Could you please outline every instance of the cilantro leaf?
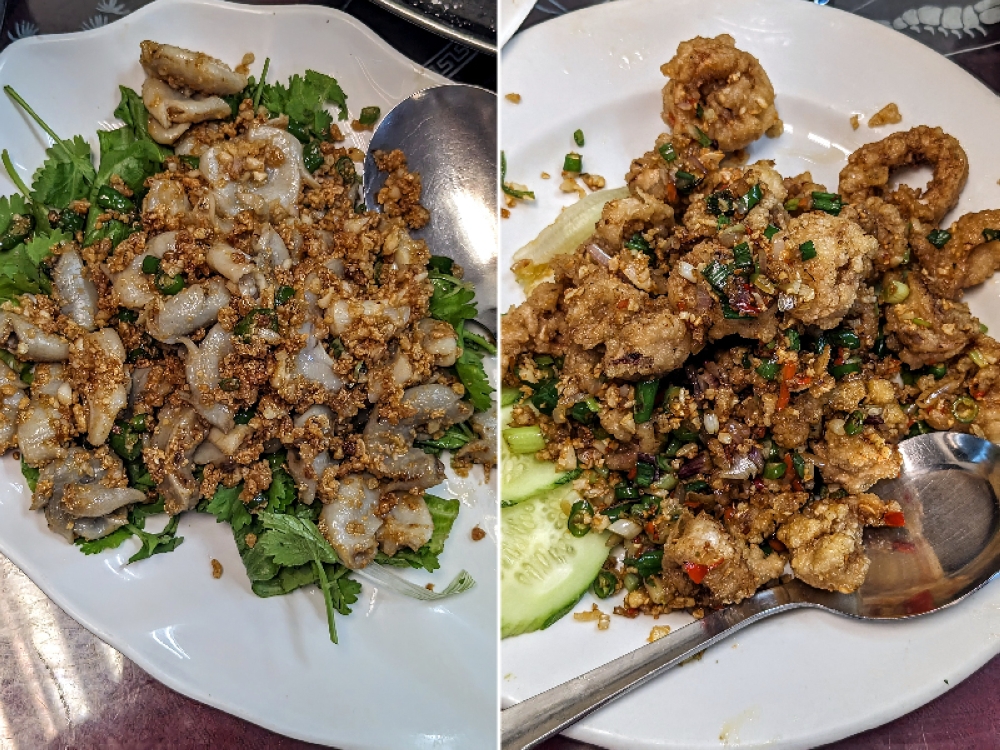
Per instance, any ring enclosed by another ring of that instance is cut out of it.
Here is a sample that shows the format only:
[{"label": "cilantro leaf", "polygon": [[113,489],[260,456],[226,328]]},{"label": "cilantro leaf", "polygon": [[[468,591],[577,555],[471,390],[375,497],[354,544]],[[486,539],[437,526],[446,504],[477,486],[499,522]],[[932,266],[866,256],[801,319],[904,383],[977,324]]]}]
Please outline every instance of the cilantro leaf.
[{"label": "cilantro leaf", "polygon": [[474,318],[478,312],[474,301],[475,293],[472,285],[453,276],[433,270],[428,273],[434,289],[429,304],[429,309],[432,317],[449,323],[457,329],[464,320]]},{"label": "cilantro leaf", "polygon": [[31,194],[32,200],[40,204],[61,210],[66,208],[72,201],[85,198],[89,195],[96,173],[91,162],[91,148],[81,136],[77,135],[68,140],[61,140],[46,150],[46,159],[33,175]]},{"label": "cilantro leaf", "polygon": [[422,448],[427,454],[437,455],[446,450],[455,451],[474,439],[474,435],[465,423],[459,423],[448,428],[439,438],[415,441],[414,446]]},{"label": "cilantro leaf", "polygon": [[0,234],[3,234],[10,227],[12,219],[17,215],[22,216],[29,215],[30,211],[26,203],[21,195],[15,194],[8,197],[6,196],[0,197]]},{"label": "cilantro leaf", "polygon": [[155,502],[147,504],[137,504],[133,506],[129,513],[129,522],[141,529],[145,529],[145,520],[150,516],[165,513],[165,501],[163,497],[159,497]]},{"label": "cilantro leaf", "polygon": [[184,537],[176,537],[176,531],[179,523],[180,515],[172,517],[162,532],[158,534],[149,533],[131,523],[126,524],[123,528],[127,529],[139,538],[141,545],[140,549],[129,559],[127,565],[155,555],[172,551],[184,541]]},{"label": "cilantro leaf", "polygon": [[140,141],[147,141],[153,144],[160,155],[160,161],[172,152],[165,146],[155,143],[149,133],[148,128],[148,112],[139,94],[126,86],[119,86],[121,97],[120,103],[114,111],[115,116],[123,121],[132,136],[133,140]]},{"label": "cilantro leaf", "polygon": [[484,368],[482,355],[468,347],[464,346],[462,352],[454,365],[459,378],[465,387],[467,396],[477,411],[488,411],[492,406],[492,400],[491,395],[495,390],[490,384]]},{"label": "cilantro leaf", "polygon": [[[253,592],[263,598],[287,594],[301,587],[318,583],[316,568],[312,565],[282,568],[278,575],[267,581],[254,581],[251,585]],[[361,590],[361,584],[348,576],[350,570],[341,565],[324,564],[324,569],[330,583],[336,611],[344,616],[351,613],[350,605],[356,602]]]},{"label": "cilantro leaf", "polygon": [[204,511],[216,516],[218,522],[228,522],[233,527],[234,533],[240,534],[252,521],[252,517],[240,497],[243,487],[242,483],[230,488],[220,486]]},{"label": "cilantro leaf", "polygon": [[122,527],[105,536],[97,539],[87,540],[81,537],[73,541],[78,546],[83,554],[89,555],[98,553],[119,547],[124,541],[132,536],[132,532],[127,527]]},{"label": "cilantro leaf", "polygon": [[0,300],[12,299],[24,293],[47,294],[52,290],[50,280],[41,267],[41,262],[50,256],[53,247],[72,238],[67,234],[55,229],[51,234],[36,233],[32,239],[9,250],[0,252]]},{"label": "cilantro leaf", "polygon": [[292,76],[287,86],[277,83],[264,85],[260,100],[272,115],[286,114],[290,121],[289,130],[302,140],[316,138],[328,140],[333,118],[325,108],[328,103],[338,106],[338,120],[347,120],[346,95],[335,79],[312,70],[307,70],[304,77],[297,75]]},{"label": "cilantro leaf", "polygon": [[268,457],[272,471],[272,482],[267,491],[268,502],[267,507],[270,511],[278,513],[286,512],[298,499],[297,487],[293,478],[283,466],[285,459],[285,453],[276,453]]},{"label": "cilantro leaf", "polygon": [[264,527],[270,531],[258,539],[257,545],[279,565],[286,566],[298,566],[314,561],[326,563],[338,563],[339,559],[333,549],[319,531],[315,524],[310,521],[286,514],[278,514],[262,511],[258,515]]},{"label": "cilantro leaf", "polygon": [[431,539],[417,551],[402,549],[391,557],[382,552],[376,554],[375,562],[380,564],[401,567],[422,568],[431,573],[441,567],[438,558],[443,551],[445,542],[451,531],[460,509],[460,500],[448,500],[425,493],[424,498],[433,521],[434,529]]}]

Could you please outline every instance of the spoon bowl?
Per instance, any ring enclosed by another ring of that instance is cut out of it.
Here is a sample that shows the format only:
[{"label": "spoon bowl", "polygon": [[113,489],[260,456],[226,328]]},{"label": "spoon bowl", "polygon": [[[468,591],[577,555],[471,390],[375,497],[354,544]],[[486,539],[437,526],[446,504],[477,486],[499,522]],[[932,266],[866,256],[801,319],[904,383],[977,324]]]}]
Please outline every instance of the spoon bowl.
[{"label": "spoon bowl", "polygon": [[997,576],[1000,564],[1000,448],[981,438],[960,433],[933,433],[905,440],[899,447],[903,463],[899,478],[878,483],[872,490],[886,500],[899,501],[906,521],[903,527],[865,529],[865,548],[872,562],[863,585],[855,593],[843,594],[816,589],[796,580],[761,591],[746,600],[717,611],[598,668],[501,712],[502,750],[530,748],[602,706],[754,622],[792,609],[811,607],[854,618],[878,621],[910,618],[953,606]]},{"label": "spoon bowl", "polygon": [[496,328],[497,203],[498,197],[497,150],[497,102],[495,93],[470,85],[445,85],[416,93],[396,105],[381,121],[372,137],[364,163],[364,193],[366,208],[371,211],[381,210],[377,198],[386,176],[377,169],[374,159],[375,151],[402,150],[407,159],[409,170],[420,174],[422,182],[421,203],[429,210],[431,218],[426,226],[413,232],[413,236],[425,240],[433,254],[449,256],[464,269],[464,279],[475,286],[479,306],[477,320],[491,330]]}]

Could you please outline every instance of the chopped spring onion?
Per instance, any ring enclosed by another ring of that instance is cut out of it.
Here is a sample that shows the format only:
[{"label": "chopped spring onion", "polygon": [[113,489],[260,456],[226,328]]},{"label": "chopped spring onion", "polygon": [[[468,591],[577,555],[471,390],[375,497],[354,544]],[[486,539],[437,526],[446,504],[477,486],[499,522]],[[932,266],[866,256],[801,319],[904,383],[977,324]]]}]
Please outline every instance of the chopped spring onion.
[{"label": "chopped spring onion", "polygon": [[514,454],[537,453],[545,448],[545,441],[540,428],[537,424],[530,426],[509,428],[502,430],[502,435],[510,449]]},{"label": "chopped spring onion", "polygon": [[641,554],[639,558],[633,560],[631,564],[635,567],[637,572],[641,577],[645,578],[662,571],[662,562],[664,553],[663,549],[651,549]]},{"label": "chopped spring onion", "polygon": [[799,250],[803,261],[807,261],[816,257],[817,253],[813,241],[809,240],[799,246]]},{"label": "chopped spring onion", "polygon": [[647,422],[651,418],[659,385],[659,379],[638,382],[635,388],[634,420],[636,424]]},{"label": "chopped spring onion", "polygon": [[148,255],[143,258],[141,266],[143,273],[151,275],[156,274],[159,270],[161,259],[152,255]]},{"label": "chopped spring onion", "polygon": [[641,578],[635,573],[628,572],[623,579],[623,586],[630,592],[637,590],[642,583]]},{"label": "chopped spring onion", "polygon": [[295,289],[290,286],[281,286],[275,296],[275,303],[280,306],[285,304],[295,296]]},{"label": "chopped spring onion", "polygon": [[239,390],[241,383],[239,378],[231,377],[224,378],[219,381],[219,385],[220,389],[226,392],[234,392]]},{"label": "chopped spring onion", "polygon": [[688,192],[694,188],[701,180],[691,173],[683,170],[678,170],[674,176],[675,187],[682,192]]},{"label": "chopped spring onion", "polygon": [[368,106],[362,108],[358,118],[359,122],[364,126],[372,125],[380,118],[380,107],[376,106]]},{"label": "chopped spring onion", "polygon": [[698,430],[689,422],[685,421],[677,428],[673,431],[673,435],[685,443],[692,443],[698,440]]},{"label": "chopped spring onion", "polygon": [[676,160],[677,156],[676,152],[672,143],[670,142],[660,146],[658,150],[663,159],[668,163],[670,163]]},{"label": "chopped spring onion", "polygon": [[982,368],[987,366],[987,361],[981,351],[977,349],[971,349],[968,354],[970,358],[978,367]]},{"label": "chopped spring onion", "polygon": [[829,367],[830,374],[839,379],[849,374],[858,373],[861,371],[862,367],[860,359],[852,358],[840,364],[835,364]]},{"label": "chopped spring onion", "polygon": [[383,566],[373,562],[366,567],[351,572],[359,577],[402,595],[422,601],[436,601],[469,590],[475,585],[475,581],[469,573],[463,569],[455,577],[444,589],[438,592],[429,590],[425,587],[410,582]]},{"label": "chopped spring onion", "polygon": [[776,379],[781,368],[781,366],[775,361],[771,360],[760,363],[755,370],[760,377],[772,381]]},{"label": "chopped spring onion", "polygon": [[724,189],[707,195],[705,199],[707,209],[714,215],[719,216],[731,216],[735,209],[736,198],[729,189]]},{"label": "chopped spring onion", "polygon": [[843,207],[843,203],[840,195],[835,193],[819,192],[812,192],[812,208],[823,211],[834,216],[839,215]]},{"label": "chopped spring onion", "polygon": [[793,467],[799,479],[805,479],[805,474],[806,464],[804,459],[798,452],[793,452],[791,458]]},{"label": "chopped spring onion", "polygon": [[730,222],[730,218],[724,215],[719,215],[717,219],[717,229],[721,230],[725,228]]},{"label": "chopped spring onion", "polygon": [[673,490],[677,485],[679,481],[676,474],[667,472],[662,474],[660,479],[656,481],[653,485],[655,488],[667,491]]},{"label": "chopped spring onion", "polygon": [[631,482],[623,480],[616,484],[614,489],[614,493],[616,500],[635,500],[639,498],[639,491]]},{"label": "chopped spring onion", "polygon": [[984,240],[988,242],[993,241],[1000,239],[1000,230],[987,228],[983,230],[982,234],[984,238]]},{"label": "chopped spring onion", "polygon": [[986,324],[980,323],[979,326],[980,333],[985,334],[989,331],[988,327]]},{"label": "chopped spring onion", "polygon": [[898,280],[892,280],[883,288],[883,299],[890,304],[898,304],[903,302],[908,298],[910,291],[907,284]]},{"label": "chopped spring onion", "polygon": [[704,118],[704,110],[702,104],[698,103],[696,106],[696,118],[700,120]]},{"label": "chopped spring onion", "polygon": [[601,570],[598,574],[593,583],[593,591],[595,596],[604,599],[609,597],[614,594],[617,588],[618,580],[613,572],[606,570]]},{"label": "chopped spring onion", "polygon": [[648,242],[644,238],[640,232],[635,232],[625,244],[625,247],[631,250],[648,254],[651,252],[651,248]]},{"label": "chopped spring onion", "polygon": [[709,483],[704,480],[696,480],[685,484],[685,490],[687,493],[704,494],[709,493],[711,489]]},{"label": "chopped spring onion", "polygon": [[502,150],[501,153],[501,184],[502,190],[505,194],[517,199],[526,200],[534,200],[536,195],[531,190],[515,188],[506,181],[507,164],[505,154]]},{"label": "chopped spring onion", "polygon": [[926,238],[932,245],[939,249],[943,248],[946,243],[951,239],[951,234],[947,230],[935,229],[928,234]]},{"label": "chopped spring onion", "polygon": [[324,157],[321,150],[319,141],[314,141],[303,147],[303,162],[307,171],[311,173],[315,171],[324,164]]},{"label": "chopped spring onion", "polygon": [[267,308],[257,308],[246,314],[234,327],[233,332],[236,336],[246,339],[257,332],[265,329],[269,329],[273,331],[278,331],[279,326],[277,313],[273,309]]},{"label": "chopped spring onion", "polygon": [[731,274],[730,269],[717,260],[714,260],[704,268],[701,272],[703,276],[713,288],[720,292],[725,292],[726,282]]},{"label": "chopped spring onion", "polygon": [[592,396],[587,400],[577,402],[569,411],[569,416],[579,423],[586,425],[592,423],[595,417],[595,410],[591,409],[587,401],[594,398]]},{"label": "chopped spring onion", "polygon": [[775,235],[781,231],[780,228],[772,224],[769,224],[764,231],[764,235],[768,240],[772,239]]},{"label": "chopped spring onion", "polygon": [[642,487],[649,487],[652,483],[654,479],[656,471],[654,465],[641,461],[636,464],[636,476],[635,481],[637,486]]},{"label": "chopped spring onion", "polygon": [[829,340],[835,345],[851,349],[856,349],[860,348],[861,344],[860,338],[854,331],[847,329],[839,329],[828,333]]},{"label": "chopped spring onion", "polygon": [[571,152],[564,157],[563,171],[577,173],[582,172],[582,157],[579,153]]},{"label": "chopped spring onion", "polygon": [[801,341],[798,332],[794,329],[789,329],[785,332],[788,343],[786,348],[790,351],[797,352],[801,350]]},{"label": "chopped spring onion", "polygon": [[763,478],[771,480],[779,480],[785,476],[786,470],[787,468],[784,462],[770,462],[765,464],[763,471]]},{"label": "chopped spring onion", "polygon": [[739,270],[746,271],[752,270],[754,266],[754,261],[751,249],[748,243],[744,242],[737,245],[733,248],[734,258],[734,267]]},{"label": "chopped spring onion", "polygon": [[791,212],[797,210],[799,203],[798,197],[787,200],[784,204],[785,210]]},{"label": "chopped spring onion", "polygon": [[864,428],[865,413],[860,410],[855,410],[844,423],[844,430],[847,435],[854,436],[862,432]]},{"label": "chopped spring onion", "polygon": [[738,212],[742,214],[746,214],[759,203],[762,197],[762,191],[759,184],[753,184],[744,196],[742,196],[738,207]]},{"label": "chopped spring onion", "polygon": [[929,433],[933,431],[925,421],[921,420],[914,423],[910,428],[907,434],[907,437],[913,437]]},{"label": "chopped spring onion", "polygon": [[914,317],[910,319],[910,322],[919,327],[926,328],[931,328],[932,326],[931,322],[921,317]]},{"label": "chopped spring onion", "polygon": [[[675,436],[671,437],[663,451],[662,458],[669,459],[674,458],[686,442]],[[670,468],[669,461],[658,461],[658,462],[663,470]]]},{"label": "chopped spring onion", "polygon": [[249,406],[238,410],[234,416],[234,422],[238,425],[244,425],[248,424],[257,412],[256,406]]},{"label": "chopped spring onion", "polygon": [[711,138],[696,126],[694,126],[696,140],[705,148],[711,148],[713,144]]},{"label": "chopped spring onion", "polygon": [[928,365],[927,370],[929,373],[933,375],[936,380],[942,379],[947,373],[947,366],[941,362],[937,364]]},{"label": "chopped spring onion", "polygon": [[582,537],[587,535],[591,531],[590,522],[593,520],[594,512],[592,505],[586,500],[581,500],[572,505],[567,522],[567,529],[574,537]]},{"label": "chopped spring onion", "polygon": [[583,147],[585,144],[585,139],[583,131],[581,129],[577,129],[573,134],[573,139],[575,143],[578,147]]},{"label": "chopped spring onion", "polygon": [[129,323],[133,323],[138,320],[138,312],[123,307],[118,310],[117,317],[121,322]]},{"label": "chopped spring onion", "polygon": [[956,420],[964,424],[968,424],[972,422],[978,414],[979,408],[978,404],[969,396],[961,396],[955,400],[952,406],[952,413]]}]

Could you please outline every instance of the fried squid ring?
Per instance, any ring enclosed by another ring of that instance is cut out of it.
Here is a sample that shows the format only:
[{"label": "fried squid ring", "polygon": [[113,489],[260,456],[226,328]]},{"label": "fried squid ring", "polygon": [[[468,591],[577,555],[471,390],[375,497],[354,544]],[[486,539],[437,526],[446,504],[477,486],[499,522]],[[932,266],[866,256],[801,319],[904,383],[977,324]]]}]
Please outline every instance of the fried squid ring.
[{"label": "fried squid ring", "polygon": [[[938,127],[919,126],[907,131],[892,134],[882,140],[862,146],[849,156],[848,163],[840,173],[839,191],[846,203],[860,203],[872,196],[878,196],[897,206],[905,218],[935,225],[957,204],[960,193],[966,182],[969,170],[967,155],[958,141]],[[928,163],[933,169],[933,176],[925,190],[902,185],[893,190],[888,189],[892,169],[911,166]]]},{"label": "fried squid ring", "polygon": [[774,89],[767,74],[753,55],[737,49],[731,36],[724,34],[714,38],[697,37],[681,43],[674,58],[661,67],[661,72],[671,79],[663,89],[663,119],[675,133],[682,131],[697,137],[696,127],[717,143],[721,150],[731,152],[746,147],[766,132],[780,134],[782,124],[774,105]]},{"label": "fried squid ring", "polygon": [[986,210],[961,216],[948,230],[950,237],[940,249],[929,241],[927,228],[921,225],[914,227],[910,241],[924,274],[927,287],[937,296],[954,300],[960,297],[963,289],[983,283],[1000,267],[1000,210]]}]

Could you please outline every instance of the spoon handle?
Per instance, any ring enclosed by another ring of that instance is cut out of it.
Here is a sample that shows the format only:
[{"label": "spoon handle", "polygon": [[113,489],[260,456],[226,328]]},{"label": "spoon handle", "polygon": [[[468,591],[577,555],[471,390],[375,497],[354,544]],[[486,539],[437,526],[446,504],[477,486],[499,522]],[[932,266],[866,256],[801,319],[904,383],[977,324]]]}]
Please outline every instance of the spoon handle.
[{"label": "spoon handle", "polygon": [[527,750],[594,711],[744,627],[773,614],[809,604],[798,596],[796,589],[779,586],[762,592],[738,604],[710,613],[702,619],[681,628],[654,642],[639,648],[589,672],[503,710],[501,714],[501,750]]}]

